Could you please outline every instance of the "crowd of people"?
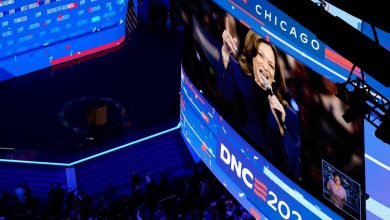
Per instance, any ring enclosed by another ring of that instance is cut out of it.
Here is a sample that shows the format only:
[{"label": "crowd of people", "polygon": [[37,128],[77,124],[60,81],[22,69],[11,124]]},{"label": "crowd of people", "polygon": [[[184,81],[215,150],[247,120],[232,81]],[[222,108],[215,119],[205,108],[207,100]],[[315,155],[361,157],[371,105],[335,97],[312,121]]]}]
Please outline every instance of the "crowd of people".
[{"label": "crowd of people", "polygon": [[142,175],[133,172],[131,175],[131,183],[129,183],[130,193],[116,195],[112,193],[114,190],[107,189],[96,195],[89,195],[80,190],[70,191],[66,192],[60,184],[56,185],[52,185],[48,191],[48,198],[46,202],[39,201],[31,196],[31,191],[27,184],[18,186],[14,192],[3,192],[0,198],[0,216],[6,219],[98,219],[134,219],[141,220],[151,219],[155,220],[170,219],[252,219],[251,215],[229,194],[225,188],[201,162],[193,170],[193,172],[186,175],[173,177],[169,175],[165,175],[154,177],[150,172]]}]

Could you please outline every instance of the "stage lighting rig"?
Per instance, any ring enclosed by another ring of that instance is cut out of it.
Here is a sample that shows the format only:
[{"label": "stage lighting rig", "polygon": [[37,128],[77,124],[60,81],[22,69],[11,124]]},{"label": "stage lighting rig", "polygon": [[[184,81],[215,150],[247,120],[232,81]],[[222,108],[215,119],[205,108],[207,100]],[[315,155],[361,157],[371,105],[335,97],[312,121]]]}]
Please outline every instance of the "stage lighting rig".
[{"label": "stage lighting rig", "polygon": [[360,118],[364,118],[374,126],[377,128],[375,135],[380,139],[385,142],[390,144],[390,121],[389,108],[390,104],[388,99],[379,93],[371,87],[363,80],[359,78],[353,79],[348,78],[346,82],[337,84],[338,90],[336,96],[346,104],[349,105],[349,109],[345,112],[343,116],[344,120],[348,123],[352,121],[356,120]]},{"label": "stage lighting rig", "polygon": [[[388,77],[388,63],[390,59],[390,51],[383,47],[377,42],[374,41],[364,34],[350,25],[340,18],[329,13],[323,8],[325,2],[320,0],[318,4],[314,2],[305,0],[288,1],[282,0],[269,0],[269,2],[306,28],[315,35],[318,39],[344,57],[352,63],[358,66],[366,72],[372,77],[386,87],[390,87],[390,77]],[[385,30],[390,30],[389,12],[383,13],[375,9],[384,9],[386,1],[382,1],[374,0],[375,4],[370,2],[369,4],[365,2],[359,3],[355,1],[348,0],[348,6],[359,5],[359,13],[355,13],[375,27],[379,27]],[[343,1],[333,1],[325,0],[338,5],[336,2],[345,2]],[[365,17],[365,12],[370,14]],[[340,7],[344,9],[349,7]]]}]

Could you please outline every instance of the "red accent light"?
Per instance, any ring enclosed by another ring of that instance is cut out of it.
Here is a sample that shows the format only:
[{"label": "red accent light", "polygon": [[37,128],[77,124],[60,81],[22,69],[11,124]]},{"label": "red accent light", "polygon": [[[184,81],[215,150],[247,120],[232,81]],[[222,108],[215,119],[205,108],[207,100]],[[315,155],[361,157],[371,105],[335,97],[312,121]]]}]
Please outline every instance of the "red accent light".
[{"label": "red accent light", "polygon": [[212,156],[208,153],[207,149],[207,146],[203,143],[201,146],[201,148],[206,154],[210,159],[211,157]]},{"label": "red accent light", "polygon": [[187,109],[185,107],[185,100],[184,100],[182,95],[180,95],[180,100],[182,108],[183,110]]},{"label": "red accent light", "polygon": [[194,89],[192,84],[189,84],[188,80],[186,79],[185,78],[185,82],[194,94],[197,100],[198,99],[204,106],[205,104],[205,103]]},{"label": "red accent light", "polygon": [[69,61],[75,59],[88,55],[104,50],[117,46],[117,45],[122,43],[125,39],[124,35],[123,37],[122,37],[118,40],[111,43],[94,48],[84,51],[80,52],[80,54],[75,54],[56,59],[51,61],[51,65],[54,65]]},{"label": "red accent light", "polygon": [[253,19],[262,25],[265,26],[264,22],[260,21],[259,19],[255,17],[251,14],[238,5],[238,4],[231,0],[229,0],[230,3],[234,5],[234,6],[238,8]]},{"label": "red accent light", "polygon": [[255,188],[254,190],[255,194],[265,202],[267,201],[265,196],[257,190]]},{"label": "red accent light", "polygon": [[[350,71],[352,68],[353,64],[349,61],[340,55],[334,52],[327,48],[325,48],[325,58],[326,58],[340,66]],[[356,75],[360,77],[362,77],[363,76],[359,73],[361,72],[360,68],[356,67],[353,72]]]},{"label": "red accent light", "polygon": [[262,182],[256,178],[255,179],[255,184],[259,185],[261,187],[265,190],[267,191],[268,189],[266,185]]},{"label": "red accent light", "polygon": [[209,119],[205,113],[203,112],[201,113],[203,118],[204,118],[207,123],[209,123]]},{"label": "red accent light", "polygon": [[243,21],[244,20],[239,20],[240,22],[241,23],[249,29],[251,29],[250,25]]},{"label": "red accent light", "polygon": [[77,7],[77,2],[73,3],[68,4],[68,9],[73,9]]},{"label": "red accent light", "polygon": [[265,196],[267,195],[267,192],[265,190],[255,183],[254,185],[255,189]]},{"label": "red accent light", "polygon": [[255,208],[250,208],[250,212],[252,215],[256,220],[260,220],[261,218],[260,214],[253,209]]}]

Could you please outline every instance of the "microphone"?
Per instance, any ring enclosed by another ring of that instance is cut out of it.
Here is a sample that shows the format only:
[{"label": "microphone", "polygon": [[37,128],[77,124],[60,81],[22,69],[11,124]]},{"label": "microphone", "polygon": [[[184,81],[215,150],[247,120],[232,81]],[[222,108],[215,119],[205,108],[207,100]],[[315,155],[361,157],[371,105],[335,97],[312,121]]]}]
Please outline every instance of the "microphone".
[{"label": "microphone", "polygon": [[[267,94],[268,92],[268,95],[272,96],[274,95],[272,87],[268,80],[263,77],[264,84],[266,88]],[[278,110],[274,108],[274,110],[277,116],[279,122],[284,131],[288,129],[287,128],[284,121],[282,120],[281,116],[281,112]]]},{"label": "microphone", "polygon": [[271,85],[267,79],[263,77],[264,84],[266,88],[267,93],[271,96],[273,95],[273,91]]}]

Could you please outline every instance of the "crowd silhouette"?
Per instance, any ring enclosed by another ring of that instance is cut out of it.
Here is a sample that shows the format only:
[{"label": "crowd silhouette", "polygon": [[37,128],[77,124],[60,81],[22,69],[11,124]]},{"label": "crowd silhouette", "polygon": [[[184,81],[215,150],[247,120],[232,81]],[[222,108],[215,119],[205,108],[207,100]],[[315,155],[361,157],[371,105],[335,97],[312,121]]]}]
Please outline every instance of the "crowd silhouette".
[{"label": "crowd silhouette", "polygon": [[0,199],[0,218],[11,219],[92,219],[135,219],[139,220],[186,219],[252,219],[251,215],[229,194],[225,188],[213,175],[203,163],[195,165],[192,172],[187,171],[185,175],[163,175],[155,176],[151,173],[139,174],[133,171],[129,176],[130,180],[129,185],[130,193],[124,194],[115,194],[120,190],[102,189],[101,193],[90,195],[84,193],[82,189],[66,191],[61,184],[52,184],[48,190],[48,196],[47,201],[39,201],[31,196],[31,191],[27,183],[17,186],[15,192],[2,192]]}]

